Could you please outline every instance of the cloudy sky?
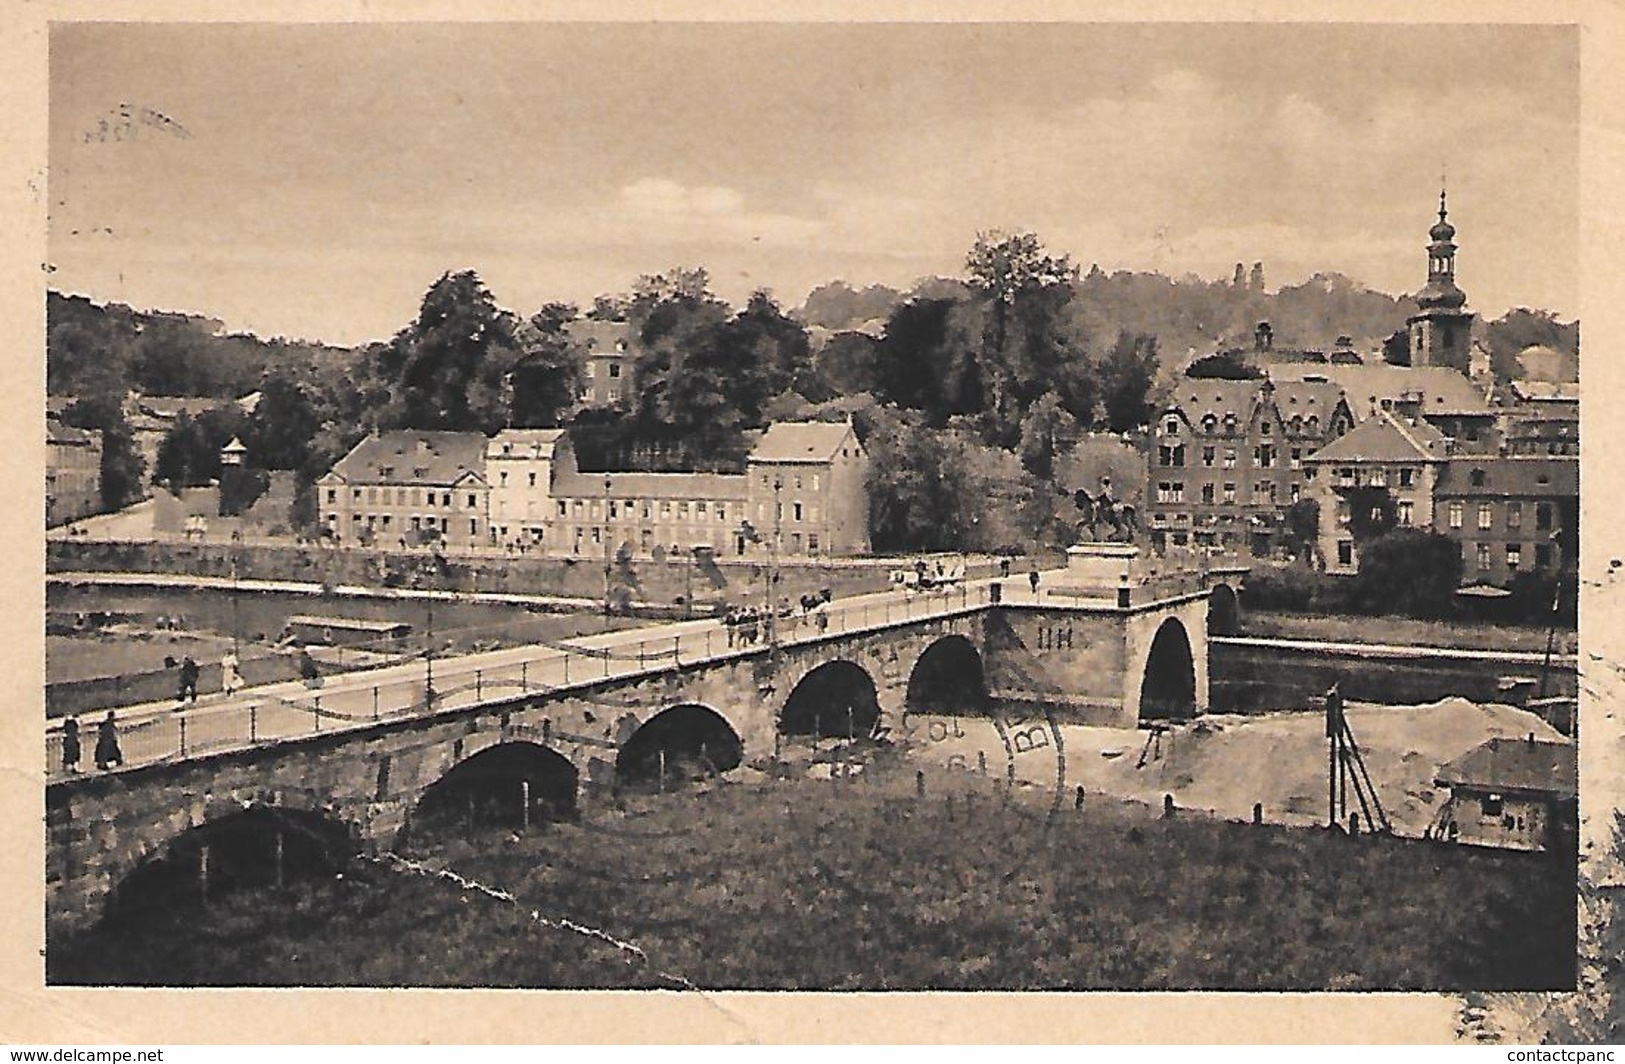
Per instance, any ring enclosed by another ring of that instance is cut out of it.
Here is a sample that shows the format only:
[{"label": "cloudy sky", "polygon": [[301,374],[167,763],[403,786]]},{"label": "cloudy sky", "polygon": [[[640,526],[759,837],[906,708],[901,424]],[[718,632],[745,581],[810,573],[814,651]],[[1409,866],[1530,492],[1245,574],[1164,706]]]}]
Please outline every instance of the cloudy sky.
[{"label": "cloudy sky", "polygon": [[1419,287],[1442,168],[1447,170],[1462,286],[1483,315],[1526,304],[1573,316],[1577,308],[1578,37],[1561,27],[598,24],[297,26],[60,24],[51,33],[50,247],[54,288],[137,305],[208,313],[232,328],[347,343],[388,336],[411,318],[426,287],[446,269],[476,268],[503,305],[527,314],[543,302],[625,290],[639,273],[704,264],[721,294],[735,301],[762,285],[792,305],[830,278],[904,285],[926,274],[957,274],[978,228],[1030,229],[1084,265],[1228,277],[1234,262],[1263,260],[1270,288],[1332,269],[1394,293]]}]

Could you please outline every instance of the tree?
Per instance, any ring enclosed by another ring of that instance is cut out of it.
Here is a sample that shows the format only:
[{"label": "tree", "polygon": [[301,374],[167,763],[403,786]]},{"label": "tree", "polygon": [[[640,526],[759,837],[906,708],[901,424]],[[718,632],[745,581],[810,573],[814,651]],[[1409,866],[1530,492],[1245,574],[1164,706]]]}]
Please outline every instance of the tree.
[{"label": "tree", "polygon": [[315,474],[313,443],[321,427],[314,404],[299,380],[286,370],[276,370],[266,376],[260,386],[260,400],[245,420],[241,437],[251,463],[260,469],[301,471]]},{"label": "tree", "polygon": [[159,445],[154,480],[168,484],[172,490],[205,485],[220,478],[222,448],[235,436],[239,436],[246,424],[242,410],[232,403],[204,411],[193,419],[183,411]]},{"label": "tree", "polygon": [[1261,369],[1249,363],[1241,353],[1236,351],[1222,351],[1197,359],[1186,368],[1184,374],[1187,378],[1196,379],[1252,380],[1262,379],[1265,375]]},{"label": "tree", "polygon": [[1319,536],[1320,511],[1318,502],[1314,499],[1304,498],[1290,504],[1285,513],[1283,525],[1284,543],[1295,557],[1308,556],[1312,558]]},{"label": "tree", "polygon": [[1397,526],[1397,503],[1387,487],[1362,486],[1338,491],[1349,507],[1349,527],[1351,535],[1356,544],[1363,544],[1387,534]]},{"label": "tree", "polygon": [[1115,433],[1129,432],[1149,423],[1155,411],[1152,392],[1159,362],[1156,336],[1120,334],[1100,370],[1102,397],[1108,428]]},{"label": "tree", "polygon": [[1047,393],[1030,408],[1021,426],[1020,455],[1023,467],[1036,476],[1047,480],[1054,475],[1054,459],[1067,443],[1076,439],[1078,431],[1077,422],[1061,403],[1057,394],[1053,391]]},{"label": "tree", "polygon": [[498,306],[473,270],[441,276],[425,294],[417,319],[383,348],[373,370],[390,394],[386,410],[378,417],[383,427],[490,432],[501,427],[506,417],[504,380],[521,354],[514,337],[516,318]]},{"label": "tree", "polygon": [[567,303],[548,303],[515,329],[515,342],[521,353],[504,381],[506,392],[506,423],[519,427],[555,427],[575,404],[585,364],[585,355],[580,344],[571,338],[568,326],[578,315],[577,307]]},{"label": "tree", "polygon": [[146,477],[145,461],[135,445],[133,435],[117,399],[111,396],[95,396],[78,399],[61,413],[61,420],[66,425],[102,432],[102,451],[100,473],[100,488],[102,505],[105,510],[117,510],[140,498]]},{"label": "tree", "polygon": [[1351,597],[1356,607],[1370,613],[1398,613],[1418,617],[1443,617],[1451,613],[1462,570],[1462,559],[1458,543],[1444,534],[1408,527],[1399,527],[1377,537],[1361,547],[1358,573],[1354,577]]}]

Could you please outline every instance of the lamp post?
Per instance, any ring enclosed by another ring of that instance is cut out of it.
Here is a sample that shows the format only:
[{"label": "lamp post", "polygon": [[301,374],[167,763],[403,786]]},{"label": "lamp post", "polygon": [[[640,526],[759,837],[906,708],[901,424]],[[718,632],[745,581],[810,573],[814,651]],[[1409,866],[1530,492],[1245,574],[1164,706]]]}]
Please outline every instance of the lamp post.
[{"label": "lamp post", "polygon": [[611,613],[611,576],[612,572],[611,553],[611,536],[609,522],[611,501],[612,479],[607,475],[604,480],[604,507],[601,526],[604,554],[603,573],[604,623],[606,632],[610,629]]},{"label": "lamp post", "polygon": [[238,581],[239,577],[239,545],[241,538],[241,530],[234,530],[232,535],[233,543],[231,557],[231,578],[232,582],[231,601],[232,625],[232,656],[237,656],[240,652],[239,597]]},{"label": "lamp post", "polygon": [[776,645],[778,640],[778,621],[776,597],[780,580],[778,557],[782,532],[782,504],[780,500],[783,484],[782,476],[775,475],[773,482],[774,500],[774,523],[772,539],[770,541],[770,557],[768,603],[769,629],[771,645]]}]

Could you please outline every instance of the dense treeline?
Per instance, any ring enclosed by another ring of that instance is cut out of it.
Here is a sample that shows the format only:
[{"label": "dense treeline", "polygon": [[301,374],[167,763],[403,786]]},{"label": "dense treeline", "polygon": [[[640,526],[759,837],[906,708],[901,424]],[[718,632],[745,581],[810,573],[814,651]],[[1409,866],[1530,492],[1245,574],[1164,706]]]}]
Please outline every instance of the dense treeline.
[{"label": "dense treeline", "polygon": [[[1051,253],[1034,234],[987,232],[969,249],[961,278],[927,278],[906,291],[833,282],[810,293],[803,307],[789,311],[762,289],[736,309],[713,292],[704,268],[678,268],[638,278],[628,293],[600,295],[588,309],[552,302],[526,317],[502,307],[473,271],[445,274],[428,288],[415,319],[388,341],[353,349],[224,333],[217,321],[48,294],[48,387],[52,394],[80,397],[64,418],[105,432],[104,494],[110,507],[139,496],[143,483],[200,484],[219,476],[219,447],[240,436],[256,469],[296,471],[305,488],[368,431],[417,427],[490,433],[505,426],[576,426],[587,467],[639,460],[703,468],[737,467],[748,448],[748,431],[778,417],[851,417],[875,460],[871,489],[876,548],[985,547],[1065,538],[1071,529],[1073,483],[1063,483],[1061,458],[1087,433],[1133,435],[1150,420],[1168,380],[1189,362],[1188,352],[1249,346],[1256,322],[1270,320],[1278,347],[1326,347],[1331,334],[1348,334],[1366,348],[1392,337],[1415,306],[1330,273],[1269,293],[1260,263],[1225,282],[1078,268],[1067,255]],[[625,323],[632,357],[628,410],[575,412],[587,352],[571,326],[581,318]],[[177,422],[152,469],[142,469],[118,404],[131,391],[228,399],[257,389],[262,398],[251,414],[228,405]],[[1559,373],[1577,368],[1578,325],[1521,309],[1485,326],[1483,336],[1503,377],[1523,372],[1516,356],[1530,344],[1550,348]]]}]

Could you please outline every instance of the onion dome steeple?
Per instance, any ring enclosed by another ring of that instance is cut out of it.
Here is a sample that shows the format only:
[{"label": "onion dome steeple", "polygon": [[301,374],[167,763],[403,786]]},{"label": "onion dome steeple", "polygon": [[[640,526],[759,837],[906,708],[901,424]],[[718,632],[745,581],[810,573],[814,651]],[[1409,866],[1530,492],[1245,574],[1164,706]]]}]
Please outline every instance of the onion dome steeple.
[{"label": "onion dome steeple", "polygon": [[1428,282],[1417,295],[1418,305],[1425,310],[1434,308],[1456,310],[1464,306],[1467,297],[1457,286],[1454,279],[1454,259],[1457,246],[1453,241],[1457,229],[1447,221],[1447,207],[1445,190],[1441,188],[1438,222],[1430,228]]}]

